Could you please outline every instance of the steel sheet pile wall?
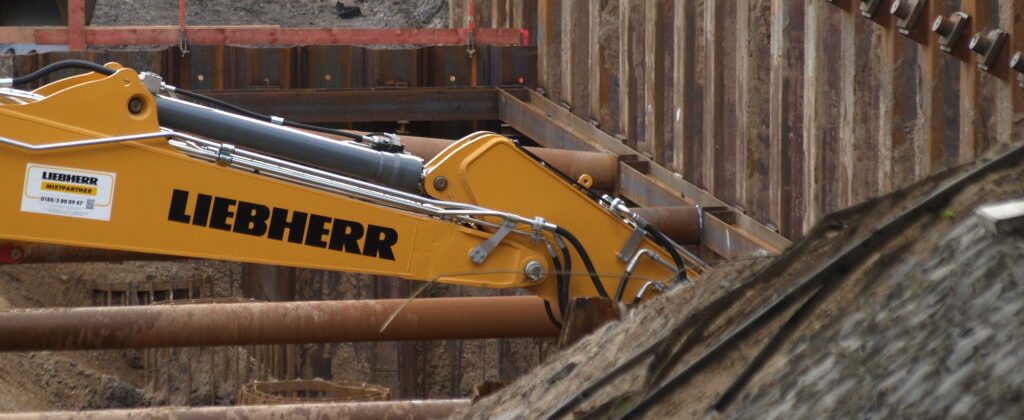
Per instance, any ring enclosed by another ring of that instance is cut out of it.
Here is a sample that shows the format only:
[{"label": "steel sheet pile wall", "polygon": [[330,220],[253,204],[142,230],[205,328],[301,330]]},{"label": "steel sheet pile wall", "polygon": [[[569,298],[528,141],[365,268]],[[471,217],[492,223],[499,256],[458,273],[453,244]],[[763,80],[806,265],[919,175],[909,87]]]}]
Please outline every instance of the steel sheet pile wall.
[{"label": "steel sheet pile wall", "polygon": [[[1018,87],[1018,72],[1010,69],[1011,56],[1024,48],[1024,0],[901,0],[910,9],[919,2],[922,10],[909,36],[901,34],[889,0],[881,1],[872,19],[861,15],[862,0],[541,0],[536,3],[539,86],[547,96],[689,180],[792,238],[803,233],[824,214],[908,183],[944,167],[970,161],[996,145],[1021,138],[1024,114],[1024,88]],[[998,27],[1009,33],[989,73],[978,69],[978,55],[967,48],[975,33]],[[971,17],[952,55],[939,50],[939,36],[930,30],[934,19],[961,11]],[[496,0],[475,8],[491,11],[505,4],[534,3]]]}]

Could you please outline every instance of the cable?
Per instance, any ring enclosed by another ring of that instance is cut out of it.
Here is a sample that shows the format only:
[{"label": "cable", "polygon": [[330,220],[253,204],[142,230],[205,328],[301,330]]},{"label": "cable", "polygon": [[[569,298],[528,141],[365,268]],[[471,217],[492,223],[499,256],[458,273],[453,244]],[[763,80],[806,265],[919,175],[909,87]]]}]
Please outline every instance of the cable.
[{"label": "cable", "polygon": [[114,74],[116,70],[88,61],[71,59],[69,60],[64,60],[49,64],[27,75],[11,79],[13,84],[22,84],[31,82],[57,71],[70,68],[74,68],[87,70],[109,76]]},{"label": "cable", "polygon": [[600,297],[609,298],[609,296],[598,276],[595,268],[589,256],[580,242],[572,233],[560,226],[557,226],[555,233],[561,236],[570,242],[580,257],[584,264],[596,290]]},{"label": "cable", "polygon": [[557,279],[557,293],[560,313],[561,312],[563,319],[566,317],[568,308],[569,290],[571,282],[572,264],[572,260],[568,248],[563,245],[565,244],[561,242],[560,246],[565,264],[564,271],[561,272]]},{"label": "cable", "polygon": [[544,299],[544,305],[546,313],[549,319],[557,328],[561,329],[562,325],[556,318],[552,310],[550,302]]}]

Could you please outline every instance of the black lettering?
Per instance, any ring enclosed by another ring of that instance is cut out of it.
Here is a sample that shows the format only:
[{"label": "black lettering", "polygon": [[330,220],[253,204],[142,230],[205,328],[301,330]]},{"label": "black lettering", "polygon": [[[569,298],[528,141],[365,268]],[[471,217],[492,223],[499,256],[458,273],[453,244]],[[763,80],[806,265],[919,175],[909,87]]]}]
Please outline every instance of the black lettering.
[{"label": "black lettering", "polygon": [[184,223],[190,223],[191,219],[185,212],[189,195],[188,191],[174,189],[172,193],[171,203],[169,209],[168,220]]},{"label": "black lettering", "polygon": [[213,197],[205,194],[198,194],[196,204],[193,213],[193,220],[191,224],[199,226],[207,226],[209,219],[211,204]]},{"label": "black lettering", "polygon": [[310,214],[309,222],[306,233],[305,244],[311,246],[323,248],[328,244],[324,241],[324,237],[328,232],[326,228],[326,224],[331,222],[332,218],[314,214]]},{"label": "black lettering", "polygon": [[335,219],[332,227],[330,239],[328,246],[329,249],[355,254],[361,254],[358,241],[363,237],[364,231],[362,224],[355,222],[342,219]]},{"label": "black lettering", "polygon": [[228,222],[228,220],[235,215],[230,209],[236,204],[235,200],[219,197],[215,197],[214,199],[209,227],[218,229],[231,231],[232,227]]},{"label": "black lettering", "polygon": [[395,260],[391,247],[397,243],[398,239],[397,231],[393,229],[372,224],[367,226],[366,239],[364,244],[363,255],[368,256],[391,260]]},{"label": "black lettering", "polygon": [[278,240],[282,240],[285,227],[289,230],[288,241],[299,244],[303,243],[303,236],[305,229],[307,218],[307,214],[302,212],[292,212],[292,217],[289,222],[288,217],[289,212],[287,209],[275,208],[272,211],[271,220],[268,232],[268,238]]},{"label": "black lettering", "polygon": [[237,207],[233,228],[232,231],[255,236],[263,236],[267,230],[267,220],[270,214],[270,209],[265,206],[243,201],[239,201]]}]

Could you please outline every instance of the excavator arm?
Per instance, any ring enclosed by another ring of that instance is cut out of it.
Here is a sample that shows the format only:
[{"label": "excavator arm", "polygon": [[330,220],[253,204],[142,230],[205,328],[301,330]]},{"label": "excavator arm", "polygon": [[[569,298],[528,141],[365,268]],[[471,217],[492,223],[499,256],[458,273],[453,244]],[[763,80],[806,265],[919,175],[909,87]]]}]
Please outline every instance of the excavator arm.
[{"label": "excavator arm", "polygon": [[0,238],[6,239],[366,273],[471,286],[527,289],[564,309],[568,297],[607,296],[630,302],[695,274],[701,263],[615,199],[594,197],[504,136],[479,132],[457,141],[428,163],[410,155],[377,150],[355,142],[341,142],[283,126],[279,118],[266,122],[175,98],[180,91],[156,78],[110,63],[91,72],[57,81],[31,92],[0,88],[0,180]]}]

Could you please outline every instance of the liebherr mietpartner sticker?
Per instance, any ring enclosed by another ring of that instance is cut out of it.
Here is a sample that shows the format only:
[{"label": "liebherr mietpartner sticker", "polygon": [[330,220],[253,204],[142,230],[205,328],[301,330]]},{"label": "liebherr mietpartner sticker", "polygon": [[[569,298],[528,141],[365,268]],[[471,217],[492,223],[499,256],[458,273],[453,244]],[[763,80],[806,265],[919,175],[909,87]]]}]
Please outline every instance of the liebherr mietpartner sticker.
[{"label": "liebherr mietpartner sticker", "polygon": [[20,211],[106,221],[110,220],[115,179],[115,173],[28,163],[26,171],[24,189]]}]

